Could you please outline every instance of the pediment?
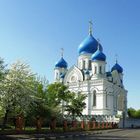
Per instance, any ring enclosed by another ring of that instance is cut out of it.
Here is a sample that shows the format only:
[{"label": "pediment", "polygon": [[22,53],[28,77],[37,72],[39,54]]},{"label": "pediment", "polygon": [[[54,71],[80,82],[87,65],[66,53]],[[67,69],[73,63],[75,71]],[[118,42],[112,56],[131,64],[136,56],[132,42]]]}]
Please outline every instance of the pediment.
[{"label": "pediment", "polygon": [[83,75],[80,69],[74,65],[74,66],[71,67],[67,72],[64,79],[64,83],[74,83],[79,81],[83,81]]}]

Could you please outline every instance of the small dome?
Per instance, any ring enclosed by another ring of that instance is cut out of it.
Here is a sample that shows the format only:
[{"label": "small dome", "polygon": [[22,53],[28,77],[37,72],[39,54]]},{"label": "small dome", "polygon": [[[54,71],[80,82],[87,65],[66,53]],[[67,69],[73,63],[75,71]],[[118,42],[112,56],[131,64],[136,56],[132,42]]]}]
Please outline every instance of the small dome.
[{"label": "small dome", "polygon": [[119,71],[118,72],[118,73],[122,73],[123,72],[123,68],[116,62],[116,64],[112,67],[111,72],[115,70]]},{"label": "small dome", "polygon": [[57,63],[56,61],[55,67],[62,68],[67,68],[68,66],[67,62],[63,59],[63,57],[61,57],[61,58]]},{"label": "small dome", "polygon": [[[98,44],[98,41],[91,35],[93,34],[89,34],[82,42],[79,46],[78,51],[79,55],[84,54],[91,53],[92,55],[95,51],[96,52]],[[99,43],[99,49],[102,51],[103,50],[101,45]]]},{"label": "small dome", "polygon": [[94,61],[98,60],[99,61],[105,61],[106,59],[106,57],[104,53],[98,49],[94,54],[93,54],[91,59]]}]

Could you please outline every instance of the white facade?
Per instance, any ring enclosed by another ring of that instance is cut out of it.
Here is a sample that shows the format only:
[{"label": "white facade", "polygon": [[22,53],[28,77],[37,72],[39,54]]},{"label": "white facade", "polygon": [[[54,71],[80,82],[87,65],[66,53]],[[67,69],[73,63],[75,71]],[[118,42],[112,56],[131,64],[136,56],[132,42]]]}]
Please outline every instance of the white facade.
[{"label": "white facade", "polygon": [[[98,60],[94,61],[90,58],[92,58],[92,54],[88,53],[83,53],[85,54],[80,54],[77,60],[77,65],[73,66],[68,69],[67,68],[55,67],[55,74],[54,78],[55,82],[62,82],[69,87],[69,90],[74,92],[76,93],[80,92],[82,94],[86,94],[87,96],[86,100],[85,101],[86,105],[86,109],[83,110],[83,114],[86,115],[117,115],[118,112],[127,112],[127,90],[125,90],[123,83],[123,73],[116,70],[112,70],[112,72],[107,72],[106,69],[106,61],[102,61]],[[60,72],[63,77],[59,76]]]}]

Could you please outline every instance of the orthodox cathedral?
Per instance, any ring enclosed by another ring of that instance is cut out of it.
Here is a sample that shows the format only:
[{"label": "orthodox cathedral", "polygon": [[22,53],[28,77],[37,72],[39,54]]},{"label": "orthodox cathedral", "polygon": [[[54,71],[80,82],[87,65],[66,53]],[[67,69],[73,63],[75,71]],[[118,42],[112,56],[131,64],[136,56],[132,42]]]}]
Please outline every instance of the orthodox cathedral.
[{"label": "orthodox cathedral", "polygon": [[94,38],[92,32],[92,24],[90,21],[89,28],[89,33],[87,37],[82,41],[78,48],[78,53],[79,55],[77,59],[77,64],[72,66],[73,67],[68,68],[68,64],[64,58],[62,53],[60,60],[56,62],[54,72],[54,81],[57,82],[61,82],[68,86],[70,91],[74,92],[78,94],[86,94],[87,96],[86,101],[85,99],[86,107],[83,111],[84,116],[85,115],[109,115],[113,116],[124,113],[126,114],[127,110],[127,91],[124,87],[123,82],[123,68],[118,64],[117,60],[113,67],[112,67],[110,71],[106,71],[106,56],[103,52],[103,48],[99,41]]}]

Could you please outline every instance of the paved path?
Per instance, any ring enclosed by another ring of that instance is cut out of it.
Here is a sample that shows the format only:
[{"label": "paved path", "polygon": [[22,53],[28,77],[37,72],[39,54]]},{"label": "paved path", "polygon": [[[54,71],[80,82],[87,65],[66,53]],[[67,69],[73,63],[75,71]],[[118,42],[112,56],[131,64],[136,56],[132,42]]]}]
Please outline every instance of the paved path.
[{"label": "paved path", "polygon": [[52,139],[61,140],[93,140],[140,140],[140,129],[114,129],[112,130],[102,130],[98,131],[82,132],[63,133],[55,134],[49,133],[51,134],[42,134],[22,135],[14,135],[0,136],[0,140],[48,140]]}]

